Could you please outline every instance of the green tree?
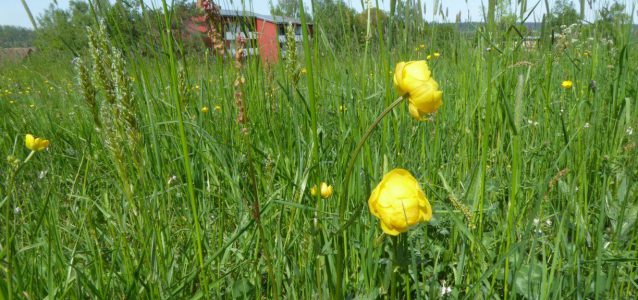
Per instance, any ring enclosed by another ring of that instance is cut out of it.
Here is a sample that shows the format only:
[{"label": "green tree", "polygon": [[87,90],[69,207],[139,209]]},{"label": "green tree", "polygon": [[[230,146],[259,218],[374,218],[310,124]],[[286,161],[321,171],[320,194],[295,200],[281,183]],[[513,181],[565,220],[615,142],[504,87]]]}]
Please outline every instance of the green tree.
[{"label": "green tree", "polygon": [[69,4],[69,9],[65,10],[58,7],[53,4],[47,9],[39,19],[39,25],[34,43],[36,47],[42,50],[64,51],[69,50],[76,52],[86,46],[88,42],[85,32],[85,28],[94,22],[89,5],[85,2],[72,0]]},{"label": "green tree", "polygon": [[355,10],[350,7],[342,0],[318,0],[314,2],[315,28],[314,32],[317,34],[324,34],[327,41],[335,48],[348,47],[353,46],[350,37],[355,35],[357,31],[356,18],[357,14]]},{"label": "green tree", "polygon": [[33,30],[21,27],[12,26],[0,25],[0,48],[28,47],[33,46],[34,34]]},{"label": "green tree", "polygon": [[552,10],[552,13],[549,17],[549,24],[552,29],[556,30],[562,25],[566,25],[568,26],[572,24],[579,23],[581,19],[580,20],[580,15],[573,6],[572,2],[568,0],[557,0]]},{"label": "green tree", "polygon": [[[272,0],[270,0],[271,15],[278,16],[284,16],[293,18],[298,19],[300,18],[300,9],[298,0],[278,0],[276,6],[273,6]],[[309,9],[304,6],[304,11],[308,14]]]},{"label": "green tree", "polygon": [[618,2],[613,2],[610,6],[606,6],[602,8],[599,12],[599,17],[596,24],[604,36],[613,38],[617,42],[622,35],[623,27],[628,26],[632,26],[630,16],[625,12],[626,6]]}]

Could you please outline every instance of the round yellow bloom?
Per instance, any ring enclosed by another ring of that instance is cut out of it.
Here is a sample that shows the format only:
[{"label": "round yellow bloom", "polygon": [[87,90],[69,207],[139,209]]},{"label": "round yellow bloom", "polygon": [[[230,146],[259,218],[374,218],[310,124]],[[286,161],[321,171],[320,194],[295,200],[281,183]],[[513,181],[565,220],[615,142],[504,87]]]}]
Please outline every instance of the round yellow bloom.
[{"label": "round yellow bloom", "polygon": [[394,83],[398,91],[401,96],[407,96],[409,104],[409,113],[415,119],[421,121],[426,119],[424,115],[436,112],[442,104],[442,91],[439,90],[438,84],[432,77],[426,61],[411,61],[409,62],[401,62],[396,65],[394,75]]},{"label": "round yellow bloom", "polygon": [[412,227],[420,223],[429,221],[432,216],[432,210],[429,202],[416,179],[406,170],[397,168],[384,175],[382,180],[373,191],[368,201],[370,212],[381,221],[381,228],[387,234],[395,236],[407,231]]},{"label": "round yellow bloom", "polygon": [[439,58],[440,57],[440,53],[438,52],[434,52],[433,54],[434,58]]},{"label": "round yellow bloom", "polygon": [[41,151],[47,148],[48,148],[50,141],[42,138],[36,138],[32,135],[30,134],[26,134],[25,139],[25,146],[29,149],[33,151]]},{"label": "round yellow bloom", "polygon": [[431,60],[432,59],[432,55],[428,54],[426,57],[427,60]]},{"label": "round yellow bloom", "polygon": [[[320,185],[320,189],[319,194],[320,192],[321,197],[325,199],[330,197],[333,193],[333,189],[332,185],[329,185],[324,182],[323,181]],[[317,187],[316,185],[312,187],[310,191],[312,196],[317,196]]]},{"label": "round yellow bloom", "polygon": [[300,72],[302,73],[300,74],[306,74],[307,73],[307,69],[305,68],[306,67],[302,68]]},{"label": "round yellow bloom", "polygon": [[573,82],[571,80],[567,80],[562,82],[561,87],[565,89],[571,89],[573,86]]},{"label": "round yellow bloom", "polygon": [[205,106],[201,108],[201,112],[203,113],[207,113],[209,112],[209,108],[206,106]]},{"label": "round yellow bloom", "polygon": [[220,107],[222,106],[216,105],[214,109],[216,110],[214,111],[219,111],[217,112],[221,111],[222,108]]}]

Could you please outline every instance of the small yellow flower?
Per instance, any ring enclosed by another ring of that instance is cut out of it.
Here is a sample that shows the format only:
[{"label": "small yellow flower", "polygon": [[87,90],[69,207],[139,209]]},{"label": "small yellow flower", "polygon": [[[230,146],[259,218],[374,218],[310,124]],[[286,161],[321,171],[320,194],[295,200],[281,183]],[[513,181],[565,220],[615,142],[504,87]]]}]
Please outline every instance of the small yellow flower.
[{"label": "small yellow flower", "polygon": [[345,105],[340,105],[339,108],[340,112],[344,112],[347,111],[347,107],[343,106]]},{"label": "small yellow flower", "polygon": [[565,89],[571,89],[573,86],[573,82],[570,80],[566,80],[561,83],[561,87]]},{"label": "small yellow flower", "polygon": [[419,47],[415,47],[415,51],[417,52],[421,50],[420,49]]},{"label": "small yellow flower", "polygon": [[369,208],[371,213],[380,220],[382,230],[387,234],[395,236],[407,231],[412,227],[420,223],[429,221],[432,217],[432,209],[428,200],[416,179],[407,170],[401,169],[395,169],[385,174],[382,180],[373,191],[368,201]]},{"label": "small yellow flower", "polygon": [[30,104],[29,106],[30,108],[34,108],[36,106],[34,104]]},{"label": "small yellow flower", "polygon": [[439,58],[440,57],[440,53],[438,52],[434,52],[433,54],[434,58]]},{"label": "small yellow flower", "polygon": [[420,44],[420,46],[419,47],[423,49],[425,48],[425,44]]},{"label": "small yellow flower", "polygon": [[41,151],[47,148],[48,148],[50,141],[42,138],[36,138],[32,135],[30,134],[26,134],[25,139],[25,146],[29,149],[33,151]]},{"label": "small yellow flower", "polygon": [[219,111],[218,112],[222,110],[221,106],[217,105],[214,107],[215,111]]},{"label": "small yellow flower", "polygon": [[209,108],[207,106],[203,106],[201,109],[202,114],[203,113],[207,113],[209,112]]},{"label": "small yellow flower", "polygon": [[[332,185],[328,185],[324,182],[323,181],[320,185],[320,193],[321,197],[325,199],[331,197],[331,196],[333,193],[333,189]],[[316,185],[312,187],[310,191],[312,196],[317,196],[317,187]]]},{"label": "small yellow flower", "polygon": [[426,58],[427,60],[431,60],[432,59],[432,55],[427,55]]},{"label": "small yellow flower", "polygon": [[439,90],[438,84],[432,77],[426,61],[412,61],[408,62],[401,62],[396,65],[394,76],[394,83],[400,95],[408,99],[409,114],[415,119],[421,121],[426,120],[426,114],[433,113],[437,111],[442,104],[442,91]]},{"label": "small yellow flower", "polygon": [[300,70],[301,74],[306,74],[307,73],[307,69],[305,67]]}]

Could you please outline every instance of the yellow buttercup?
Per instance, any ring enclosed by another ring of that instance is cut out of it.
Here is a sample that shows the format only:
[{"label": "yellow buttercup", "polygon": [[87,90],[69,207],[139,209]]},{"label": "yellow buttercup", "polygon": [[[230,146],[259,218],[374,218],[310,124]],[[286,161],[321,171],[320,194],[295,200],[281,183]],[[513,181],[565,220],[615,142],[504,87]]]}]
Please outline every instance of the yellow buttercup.
[{"label": "yellow buttercup", "polygon": [[412,227],[420,223],[429,221],[432,216],[432,209],[428,200],[416,179],[406,170],[397,168],[384,175],[382,180],[373,191],[368,201],[369,208],[371,213],[380,220],[382,230],[387,234],[395,236],[407,231]]},{"label": "yellow buttercup", "polygon": [[41,138],[36,138],[31,134],[26,134],[25,139],[25,146],[29,149],[33,151],[41,151],[45,149],[49,146],[49,140]]},{"label": "yellow buttercup", "polygon": [[409,113],[415,119],[421,121],[425,120],[426,115],[437,111],[442,104],[442,91],[439,90],[438,84],[432,77],[426,61],[411,61],[409,62],[399,62],[396,66],[394,74],[394,83],[398,91],[401,96],[407,97],[409,104]]},{"label": "yellow buttercup", "polygon": [[332,185],[328,185],[327,183],[323,182],[320,185],[320,187],[319,192],[316,185],[312,187],[310,191],[312,196],[316,196],[318,192],[320,193],[321,197],[325,199],[330,197],[333,193],[333,189]]}]

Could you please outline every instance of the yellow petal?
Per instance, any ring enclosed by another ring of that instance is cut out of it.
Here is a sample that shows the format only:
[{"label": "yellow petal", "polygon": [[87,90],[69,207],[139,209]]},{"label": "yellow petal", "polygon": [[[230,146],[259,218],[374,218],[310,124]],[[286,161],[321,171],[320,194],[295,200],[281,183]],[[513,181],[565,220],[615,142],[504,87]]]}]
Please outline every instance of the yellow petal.
[{"label": "yellow petal", "polygon": [[410,101],[408,104],[409,112],[410,116],[414,118],[414,119],[418,121],[422,121],[423,119],[423,118],[417,107]]},{"label": "yellow petal", "polygon": [[385,233],[389,235],[396,236],[400,234],[401,232],[395,229],[394,228],[387,225],[382,220],[381,225],[381,227],[384,232]]},{"label": "yellow petal", "polygon": [[403,71],[405,64],[404,62],[398,62],[395,68],[394,76],[393,78],[394,84],[398,91],[400,96],[406,95],[407,91],[403,89]]},{"label": "yellow petal", "polygon": [[406,63],[403,69],[403,75],[404,79],[410,77],[417,80],[426,81],[431,77],[431,73],[428,66],[426,61],[422,60],[420,61],[413,61]]},{"label": "yellow petal", "polygon": [[35,151],[34,148],[34,144],[35,140],[34,136],[30,134],[26,134],[25,139],[25,146],[29,149],[33,151]]},{"label": "yellow petal", "polygon": [[434,89],[431,83],[429,83],[420,87],[410,94],[410,102],[418,108],[419,112],[424,113],[432,113],[437,111],[442,104],[442,92]]}]

